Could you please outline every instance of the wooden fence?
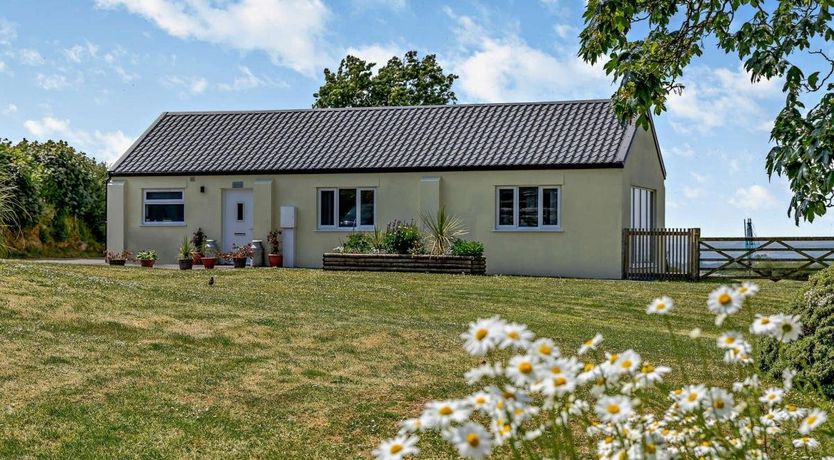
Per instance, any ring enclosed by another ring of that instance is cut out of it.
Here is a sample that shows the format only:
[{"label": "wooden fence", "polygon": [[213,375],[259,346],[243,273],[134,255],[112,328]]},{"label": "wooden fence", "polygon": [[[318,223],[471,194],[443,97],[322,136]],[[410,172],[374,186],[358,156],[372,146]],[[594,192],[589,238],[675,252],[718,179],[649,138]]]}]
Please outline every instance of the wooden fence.
[{"label": "wooden fence", "polygon": [[834,237],[756,237],[752,238],[715,237],[711,238],[701,238],[699,243],[700,271],[703,277],[761,278],[776,280],[783,279],[806,279],[808,275],[834,263]]},{"label": "wooden fence", "polygon": [[652,229],[632,229],[626,228],[623,234],[623,278],[628,279],[640,279],[644,280],[663,279],[697,279],[699,273],[698,250],[698,243],[701,229],[668,228]]},{"label": "wooden fence", "polygon": [[623,278],[647,280],[664,279],[696,279],[703,277],[758,278],[775,280],[784,279],[806,279],[809,274],[834,264],[834,237],[700,237],[700,229],[660,228],[651,230],[637,229],[625,229],[623,235]]}]

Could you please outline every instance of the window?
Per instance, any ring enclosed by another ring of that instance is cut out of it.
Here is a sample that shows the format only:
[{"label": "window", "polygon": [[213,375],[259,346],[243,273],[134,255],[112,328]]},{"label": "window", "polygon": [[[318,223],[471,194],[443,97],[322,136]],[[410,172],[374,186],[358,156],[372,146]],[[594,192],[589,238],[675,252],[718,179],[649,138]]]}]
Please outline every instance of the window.
[{"label": "window", "polygon": [[655,227],[655,190],[638,187],[631,187],[631,228],[642,229],[651,229]]},{"label": "window", "polygon": [[318,228],[323,229],[372,229],[375,225],[375,189],[369,188],[340,188],[338,189],[320,189],[318,193]]},{"label": "window", "polygon": [[244,212],[245,206],[243,202],[237,202],[236,205],[236,221],[238,222],[242,222],[245,220],[245,216]]},{"label": "window", "polygon": [[554,186],[523,186],[519,187],[497,187],[497,205],[496,228],[506,230],[560,230],[560,187]]},{"label": "window", "polygon": [[146,190],[143,192],[144,198],[144,212],[143,223],[147,225],[177,225],[184,224],[184,190]]}]

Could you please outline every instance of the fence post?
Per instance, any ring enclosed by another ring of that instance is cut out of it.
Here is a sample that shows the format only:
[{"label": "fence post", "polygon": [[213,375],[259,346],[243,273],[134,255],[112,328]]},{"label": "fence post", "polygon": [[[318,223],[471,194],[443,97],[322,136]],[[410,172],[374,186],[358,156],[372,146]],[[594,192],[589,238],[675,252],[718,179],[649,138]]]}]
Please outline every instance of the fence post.
[{"label": "fence post", "polygon": [[624,227],[623,231],[622,254],[622,279],[627,279],[629,262],[629,229]]},{"label": "fence post", "polygon": [[691,259],[693,261],[692,266],[692,270],[691,275],[693,280],[697,280],[700,279],[700,228],[692,228],[691,231],[691,242],[693,250],[692,252]]}]

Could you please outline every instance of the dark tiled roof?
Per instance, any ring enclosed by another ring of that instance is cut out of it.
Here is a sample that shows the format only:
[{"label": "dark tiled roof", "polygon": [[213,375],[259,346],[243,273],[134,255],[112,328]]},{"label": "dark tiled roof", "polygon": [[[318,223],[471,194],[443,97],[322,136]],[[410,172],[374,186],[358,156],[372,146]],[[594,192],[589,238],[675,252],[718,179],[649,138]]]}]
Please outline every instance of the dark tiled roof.
[{"label": "dark tiled roof", "polygon": [[239,112],[202,112],[164,113],[110,170],[113,175],[193,174],[332,172],[346,171],[556,168],[613,167],[622,166],[634,130],[633,126],[623,126],[616,119],[608,100],[374,108],[286,110]]}]

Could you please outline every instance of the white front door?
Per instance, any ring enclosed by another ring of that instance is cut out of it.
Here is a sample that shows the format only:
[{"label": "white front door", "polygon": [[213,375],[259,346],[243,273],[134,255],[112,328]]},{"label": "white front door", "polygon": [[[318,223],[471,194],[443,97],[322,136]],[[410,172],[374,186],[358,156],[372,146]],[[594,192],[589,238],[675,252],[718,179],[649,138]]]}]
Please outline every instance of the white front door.
[{"label": "white front door", "polygon": [[235,245],[238,247],[251,243],[253,236],[253,197],[252,190],[238,189],[223,191],[223,251],[231,251]]}]

